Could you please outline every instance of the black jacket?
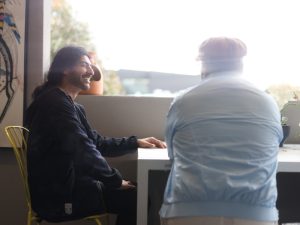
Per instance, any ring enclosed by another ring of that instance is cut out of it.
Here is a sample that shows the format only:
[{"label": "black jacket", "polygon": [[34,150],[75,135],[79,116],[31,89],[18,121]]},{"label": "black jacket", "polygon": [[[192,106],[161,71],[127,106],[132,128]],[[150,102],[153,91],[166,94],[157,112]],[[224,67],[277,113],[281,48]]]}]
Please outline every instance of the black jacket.
[{"label": "black jacket", "polygon": [[[94,213],[104,212],[104,206],[102,197],[102,188],[116,188],[121,187],[122,177],[118,170],[109,166],[104,156],[112,156],[121,155],[137,149],[137,138],[133,136],[126,138],[110,138],[99,135],[96,131],[92,130],[87,120],[83,106],[76,103],[67,95],[58,88],[54,88],[42,94],[31,104],[26,113],[25,118],[25,125],[30,131],[28,143],[28,152],[27,156],[28,164],[28,179],[33,209],[42,217],[49,221],[61,221],[72,218],[79,218]],[[66,213],[65,208],[66,203],[72,203],[72,214]]]}]

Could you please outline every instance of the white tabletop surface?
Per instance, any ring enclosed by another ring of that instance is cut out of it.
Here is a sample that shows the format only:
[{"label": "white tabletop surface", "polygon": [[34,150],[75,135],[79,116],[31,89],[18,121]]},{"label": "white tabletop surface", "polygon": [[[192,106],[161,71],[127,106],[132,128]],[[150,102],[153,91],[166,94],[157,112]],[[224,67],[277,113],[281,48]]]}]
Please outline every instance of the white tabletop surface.
[{"label": "white tabletop surface", "polygon": [[[278,158],[279,162],[300,162],[300,145],[296,144],[285,144],[283,147],[279,148],[279,153]],[[157,149],[155,148],[153,149],[139,148],[138,153],[138,160],[151,160],[149,161],[155,160],[160,161],[158,160],[168,161],[169,159],[167,149]]]},{"label": "white tabletop surface", "polygon": [[[138,192],[138,200],[137,225],[147,225],[147,220],[148,190],[148,174],[150,170],[170,170],[171,166],[171,163],[169,159],[167,149],[152,149],[138,148],[138,173],[137,180],[139,185]],[[279,148],[278,161],[278,172],[300,172],[300,145],[285,144],[282,148]]]},{"label": "white tabletop surface", "polygon": [[167,149],[159,149],[155,148],[151,149],[145,148],[139,148],[138,151],[138,160],[169,160]]}]

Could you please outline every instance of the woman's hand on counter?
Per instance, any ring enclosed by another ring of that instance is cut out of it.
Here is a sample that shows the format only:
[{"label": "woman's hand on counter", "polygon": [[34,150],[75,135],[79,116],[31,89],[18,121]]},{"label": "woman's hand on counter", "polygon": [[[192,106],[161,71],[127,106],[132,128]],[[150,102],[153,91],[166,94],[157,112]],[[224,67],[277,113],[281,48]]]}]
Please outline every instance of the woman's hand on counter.
[{"label": "woman's hand on counter", "polygon": [[152,137],[148,137],[146,138],[138,139],[137,144],[138,142],[138,147],[143,148],[166,148],[166,143],[156,138]]},{"label": "woman's hand on counter", "polygon": [[133,182],[126,180],[122,180],[122,184],[120,188],[118,188],[122,190],[127,189],[131,189],[136,188],[136,184],[133,183]]}]

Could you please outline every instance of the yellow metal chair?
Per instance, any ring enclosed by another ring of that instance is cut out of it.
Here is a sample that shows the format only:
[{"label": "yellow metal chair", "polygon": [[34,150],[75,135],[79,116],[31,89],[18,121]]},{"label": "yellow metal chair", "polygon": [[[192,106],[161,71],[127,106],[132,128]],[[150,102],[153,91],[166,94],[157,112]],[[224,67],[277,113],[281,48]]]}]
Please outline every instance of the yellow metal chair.
[{"label": "yellow metal chair", "polygon": [[[27,225],[31,225],[33,221],[38,225],[42,222],[42,218],[39,218],[36,214],[32,209],[31,205],[31,201],[28,183],[27,178],[27,158],[26,160],[27,152],[27,139],[29,134],[29,130],[24,127],[20,126],[6,126],[5,131],[6,135],[14,151],[15,156],[19,167],[25,191],[28,209]],[[98,225],[102,225],[100,218],[105,219],[106,224],[109,224],[109,214],[105,213],[103,214],[94,215],[83,218],[85,220],[90,220],[94,221]]]}]

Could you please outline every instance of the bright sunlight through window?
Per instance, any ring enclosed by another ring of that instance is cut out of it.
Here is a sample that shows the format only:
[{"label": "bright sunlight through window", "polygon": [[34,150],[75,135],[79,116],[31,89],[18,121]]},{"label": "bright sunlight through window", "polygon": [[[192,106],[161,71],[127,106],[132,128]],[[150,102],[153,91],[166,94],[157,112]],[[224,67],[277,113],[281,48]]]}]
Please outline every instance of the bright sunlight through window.
[{"label": "bright sunlight through window", "polygon": [[290,84],[294,86],[300,86],[300,69],[298,61],[300,49],[300,33],[297,28],[300,18],[297,0],[263,0],[259,1],[241,0],[116,0],[68,0],[72,6],[78,19],[87,23],[97,50],[97,55],[101,60],[104,68],[110,70],[126,70],[159,72],[171,74],[196,75],[200,73],[200,64],[196,60],[198,47],[203,40],[212,36],[227,36],[240,38],[247,44],[248,54],[245,59],[245,76],[260,87],[266,89],[273,85]]}]

